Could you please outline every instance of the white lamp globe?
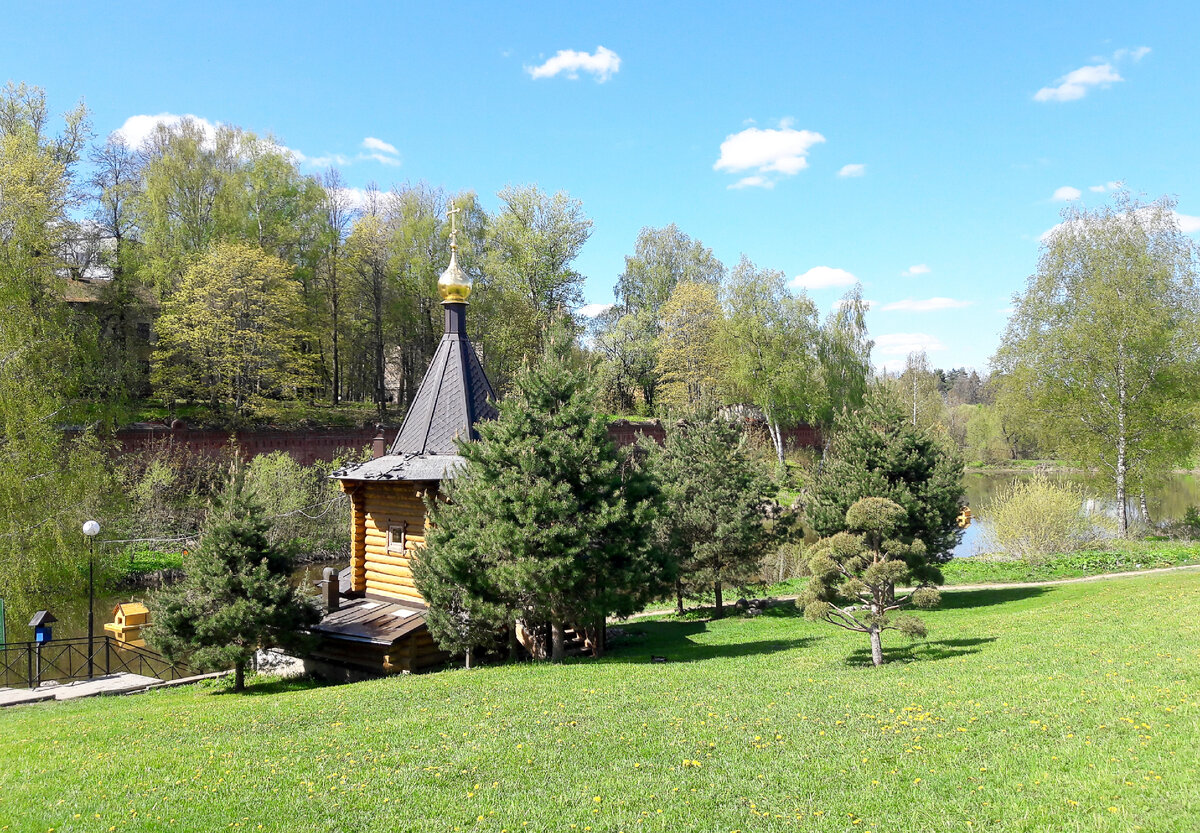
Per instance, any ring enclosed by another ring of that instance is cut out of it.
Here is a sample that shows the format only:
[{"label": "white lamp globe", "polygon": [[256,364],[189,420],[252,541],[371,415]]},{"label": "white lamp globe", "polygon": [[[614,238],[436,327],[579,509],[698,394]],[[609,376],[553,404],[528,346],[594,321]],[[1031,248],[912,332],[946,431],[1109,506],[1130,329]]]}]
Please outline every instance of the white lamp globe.
[{"label": "white lamp globe", "polygon": [[82,530],[84,535],[91,537],[96,536],[100,531],[100,526],[98,522],[94,520],[89,520],[83,524]]}]

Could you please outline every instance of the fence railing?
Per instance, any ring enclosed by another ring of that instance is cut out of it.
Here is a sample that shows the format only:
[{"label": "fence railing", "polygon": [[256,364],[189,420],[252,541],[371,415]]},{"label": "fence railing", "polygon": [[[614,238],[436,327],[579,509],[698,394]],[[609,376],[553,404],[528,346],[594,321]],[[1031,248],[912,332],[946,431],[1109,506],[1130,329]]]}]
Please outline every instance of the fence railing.
[{"label": "fence railing", "polygon": [[174,680],[194,674],[193,670],[181,664],[173,664],[157,653],[146,648],[126,644],[106,635],[94,637],[91,641],[85,636],[39,643],[21,642],[0,644],[0,687],[35,687],[47,682],[65,683],[124,672],[165,680]]}]

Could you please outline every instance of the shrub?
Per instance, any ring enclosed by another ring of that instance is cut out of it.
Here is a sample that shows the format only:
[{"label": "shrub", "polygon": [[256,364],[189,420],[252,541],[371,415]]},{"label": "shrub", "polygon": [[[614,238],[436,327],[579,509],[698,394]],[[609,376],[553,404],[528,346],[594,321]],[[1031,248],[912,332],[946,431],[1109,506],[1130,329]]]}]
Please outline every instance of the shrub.
[{"label": "shrub", "polygon": [[1053,482],[1042,474],[1026,478],[1017,478],[999,489],[988,503],[981,507],[980,515],[987,525],[984,535],[985,544],[1032,564],[1041,564],[1054,554],[1076,552],[1101,538],[1110,536],[1113,531],[1113,519],[1089,508],[1082,488],[1072,484]]}]

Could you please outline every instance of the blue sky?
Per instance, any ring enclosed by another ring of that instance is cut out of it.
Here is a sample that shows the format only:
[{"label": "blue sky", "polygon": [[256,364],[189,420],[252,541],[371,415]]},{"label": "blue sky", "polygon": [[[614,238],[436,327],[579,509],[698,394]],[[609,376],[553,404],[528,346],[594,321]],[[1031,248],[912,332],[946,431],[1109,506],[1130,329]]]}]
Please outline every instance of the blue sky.
[{"label": "blue sky", "polygon": [[1011,296],[1036,267],[1040,235],[1056,223],[1066,197],[1096,205],[1116,181],[1150,197],[1176,195],[1184,228],[1200,233],[1200,4],[1057,3],[853,5],[824,3],[496,4],[303,3],[99,4],[47,2],[8,10],[0,41],[0,77],[42,85],[58,111],[84,98],[99,134],[149,123],[133,117],[188,114],[269,134],[304,156],[303,170],[314,172],[334,158],[351,186],[419,181],[478,192],[490,208],[505,183],[532,183],[579,198],[596,226],[577,266],[587,277],[587,301],[606,304],[640,227],[674,222],[731,265],[744,253],[760,265],[782,270],[827,310],[852,276],[864,284],[878,364],[895,366],[909,349],[926,347],[935,366],[985,366],[1003,327]]}]

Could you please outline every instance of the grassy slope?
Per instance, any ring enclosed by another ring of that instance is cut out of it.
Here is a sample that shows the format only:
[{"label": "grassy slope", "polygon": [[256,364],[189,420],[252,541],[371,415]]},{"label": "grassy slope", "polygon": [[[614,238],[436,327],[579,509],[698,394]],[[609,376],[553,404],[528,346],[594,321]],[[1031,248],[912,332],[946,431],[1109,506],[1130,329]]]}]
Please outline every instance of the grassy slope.
[{"label": "grassy slope", "polygon": [[[232,824],[251,830],[501,830],[1109,831],[1191,831],[1200,817],[1200,785],[1195,752],[1200,737],[1200,574],[1187,573],[1042,589],[947,593],[943,608],[928,615],[930,641],[910,648],[894,635],[885,646],[893,662],[881,669],[864,668],[866,643],[861,637],[785,615],[716,622],[642,622],[629,625],[636,635],[605,660],[458,671],[320,689],[261,683],[243,697],[204,688],[14,709],[0,715],[0,826],[12,830],[210,830]],[[667,654],[669,664],[649,664],[650,654]]]}]

